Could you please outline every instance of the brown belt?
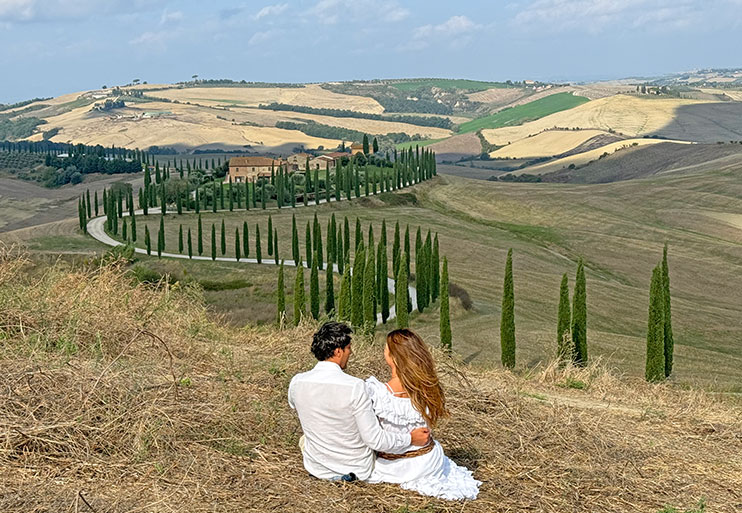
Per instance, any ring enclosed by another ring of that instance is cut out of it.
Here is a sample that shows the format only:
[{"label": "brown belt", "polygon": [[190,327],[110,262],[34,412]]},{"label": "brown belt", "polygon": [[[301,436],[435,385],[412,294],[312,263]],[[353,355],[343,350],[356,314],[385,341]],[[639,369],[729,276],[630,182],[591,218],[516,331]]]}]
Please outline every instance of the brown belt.
[{"label": "brown belt", "polygon": [[429,444],[419,449],[414,450],[401,454],[396,454],[380,452],[377,452],[377,457],[387,460],[396,460],[406,458],[410,458],[420,456],[429,453],[433,449],[435,444],[432,438]]}]

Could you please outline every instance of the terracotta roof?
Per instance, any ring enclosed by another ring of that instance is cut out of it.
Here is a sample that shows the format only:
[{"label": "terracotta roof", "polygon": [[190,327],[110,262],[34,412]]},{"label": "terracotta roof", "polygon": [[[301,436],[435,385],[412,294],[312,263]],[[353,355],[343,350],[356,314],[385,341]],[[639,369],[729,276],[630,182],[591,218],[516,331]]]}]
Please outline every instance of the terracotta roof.
[{"label": "terracotta roof", "polygon": [[342,152],[333,152],[325,155],[334,159],[344,157],[350,157],[351,155],[350,153]]},{"label": "terracotta roof", "polygon": [[229,164],[230,167],[238,166],[243,167],[260,167],[273,165],[277,167],[283,164],[283,161],[267,157],[257,156],[251,156],[247,157],[234,157],[230,159]]}]

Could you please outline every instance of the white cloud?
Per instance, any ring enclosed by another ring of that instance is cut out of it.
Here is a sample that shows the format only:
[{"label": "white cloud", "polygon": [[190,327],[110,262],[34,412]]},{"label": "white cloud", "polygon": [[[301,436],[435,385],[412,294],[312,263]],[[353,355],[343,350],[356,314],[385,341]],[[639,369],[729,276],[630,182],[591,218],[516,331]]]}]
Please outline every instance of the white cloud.
[{"label": "white cloud", "polygon": [[434,36],[446,36],[450,37],[469,32],[478,28],[478,25],[465,16],[462,15],[458,16],[453,16],[444,22],[438,25],[425,25],[415,29],[414,34],[414,39],[425,39]]},{"label": "white cloud", "polygon": [[335,24],[341,21],[351,21],[380,22],[392,23],[401,21],[409,17],[410,11],[402,6],[395,0],[378,1],[370,0],[319,0],[307,13],[315,16],[321,24]]},{"label": "white cloud", "polygon": [[256,46],[275,38],[281,32],[274,30],[269,30],[267,31],[260,31],[255,33],[248,41],[248,46]]},{"label": "white cloud", "polygon": [[178,22],[182,20],[184,16],[182,11],[170,11],[167,9],[165,9],[162,14],[160,21],[160,25],[165,25],[174,22]]},{"label": "white cloud", "polygon": [[125,14],[133,12],[151,11],[160,7],[164,0],[107,0],[103,1],[95,0],[0,0],[0,21],[25,22],[48,21],[56,21],[94,17],[111,14]]},{"label": "white cloud", "polygon": [[702,17],[703,11],[710,4],[728,3],[728,0],[707,0],[708,4],[693,0],[534,0],[517,13],[513,21],[520,29],[527,30],[556,32],[565,31],[583,31],[595,33],[610,27],[650,28],[660,30],[683,28],[697,21]]},{"label": "white cloud", "polygon": [[259,20],[265,17],[270,16],[276,16],[281,14],[287,10],[289,6],[286,2],[282,4],[269,5],[264,7],[259,11],[255,14],[254,19]]}]

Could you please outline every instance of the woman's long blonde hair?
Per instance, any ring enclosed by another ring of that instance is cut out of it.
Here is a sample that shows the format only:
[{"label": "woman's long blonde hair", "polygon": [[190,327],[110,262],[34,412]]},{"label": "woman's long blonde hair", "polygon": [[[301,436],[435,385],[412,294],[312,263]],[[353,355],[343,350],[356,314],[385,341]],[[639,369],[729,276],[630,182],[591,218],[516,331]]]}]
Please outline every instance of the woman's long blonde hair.
[{"label": "woman's long blonde hair", "polygon": [[424,418],[429,427],[435,427],[438,421],[449,415],[445,405],[445,399],[430,350],[421,338],[415,333],[408,329],[400,329],[390,332],[387,336],[386,341],[390,356],[396,368],[396,374],[413,405]]}]

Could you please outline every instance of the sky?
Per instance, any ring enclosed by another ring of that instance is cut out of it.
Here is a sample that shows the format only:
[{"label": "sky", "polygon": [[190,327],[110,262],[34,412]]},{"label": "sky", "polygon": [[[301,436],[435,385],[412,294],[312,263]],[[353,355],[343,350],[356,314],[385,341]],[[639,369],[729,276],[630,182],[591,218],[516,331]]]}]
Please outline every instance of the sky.
[{"label": "sky", "polygon": [[502,81],[506,80],[579,81],[654,76],[703,68],[742,67],[742,0],[465,0],[280,0],[237,2],[229,1],[107,0],[0,0],[0,104],[128,83],[135,79],[156,83],[172,83],[193,77],[276,82],[314,82],[382,78],[441,77]]}]

